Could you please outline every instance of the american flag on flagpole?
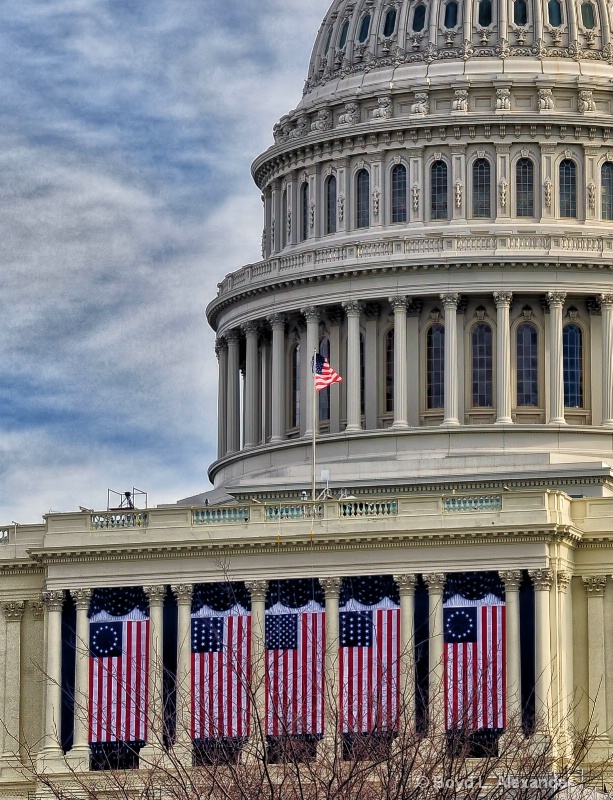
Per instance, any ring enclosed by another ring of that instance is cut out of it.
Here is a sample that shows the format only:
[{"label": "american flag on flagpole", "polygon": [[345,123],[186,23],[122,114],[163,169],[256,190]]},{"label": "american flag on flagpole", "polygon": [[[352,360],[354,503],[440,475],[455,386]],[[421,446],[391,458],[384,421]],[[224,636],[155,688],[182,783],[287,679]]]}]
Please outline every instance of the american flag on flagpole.
[{"label": "american flag on flagpole", "polygon": [[142,611],[135,609],[128,614],[118,617],[103,611],[91,616],[89,626],[89,743],[128,742],[147,741],[147,719],[149,656],[149,620]]},{"label": "american flag on flagpole", "polygon": [[470,730],[491,729],[504,729],[506,722],[506,611],[504,602],[491,593],[481,599],[472,601],[456,594],[444,603],[444,685],[446,728]]},{"label": "american flag on flagpole", "polygon": [[266,611],[265,623],[266,645],[266,735],[271,736],[307,734],[315,735],[323,733],[324,711],[325,612],[318,603],[312,601],[301,608],[291,608],[277,603]]},{"label": "american flag on flagpole", "polygon": [[351,598],[339,612],[340,641],[339,660],[341,732],[346,733],[362,733],[376,731],[395,731],[398,727],[399,686],[400,674],[400,609],[387,596],[374,606],[366,606]]},{"label": "american flag on flagpole", "polygon": [[249,737],[250,727],[249,704],[251,649],[251,614],[238,604],[226,611],[216,611],[206,606],[191,614],[192,685],[191,689],[192,705],[191,735],[193,739],[244,738]]},{"label": "american flag on flagpole", "polygon": [[312,367],[316,391],[320,391],[334,383],[342,382],[342,378],[331,368],[327,358],[319,354],[313,355]]}]

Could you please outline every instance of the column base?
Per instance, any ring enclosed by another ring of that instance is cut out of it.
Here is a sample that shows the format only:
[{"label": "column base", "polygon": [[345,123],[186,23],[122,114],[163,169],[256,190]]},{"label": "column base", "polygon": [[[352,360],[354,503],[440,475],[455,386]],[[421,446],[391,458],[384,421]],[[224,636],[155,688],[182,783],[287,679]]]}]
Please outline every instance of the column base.
[{"label": "column base", "polygon": [[90,765],[90,751],[89,746],[77,745],[70,750],[64,757],[65,762],[70,769],[78,772],[81,771],[89,771]]},{"label": "column base", "polygon": [[43,748],[38,754],[36,760],[36,771],[39,773],[43,772],[56,773],[67,772],[67,765],[66,758],[62,750],[59,748]]},{"label": "column base", "polygon": [[153,768],[161,765],[166,758],[166,753],[163,747],[157,744],[153,744],[149,743],[139,751],[139,767],[144,768]]},{"label": "column base", "polygon": [[549,420],[548,424],[551,425],[566,425],[568,424],[565,419],[564,417],[557,417]]},{"label": "column base", "polygon": [[345,433],[361,433],[363,428],[359,425],[347,425],[345,429]]},{"label": "column base", "polygon": [[339,755],[336,751],[339,746],[339,738],[332,733],[326,733],[317,744],[317,762],[329,763],[333,763]]},{"label": "column base", "polygon": [[396,421],[398,422],[394,422],[390,427],[390,430],[397,431],[401,431],[408,430],[410,426],[409,427],[408,422],[404,421]]},{"label": "column base", "polygon": [[514,424],[512,418],[510,417],[502,417],[496,419],[495,424],[497,425],[510,424]]},{"label": "column base", "polygon": [[603,427],[612,427],[613,429],[613,419],[606,419],[601,422]]},{"label": "column base", "polygon": [[441,422],[441,427],[459,426],[460,422],[458,418],[451,418],[447,419],[444,419],[442,423]]},{"label": "column base", "polygon": [[270,441],[269,439],[269,444],[279,444],[285,441],[285,438],[281,436],[271,436]]},{"label": "column base", "polygon": [[191,768],[193,764],[193,743],[190,741],[189,743],[176,741],[173,747],[171,759],[185,768]]}]

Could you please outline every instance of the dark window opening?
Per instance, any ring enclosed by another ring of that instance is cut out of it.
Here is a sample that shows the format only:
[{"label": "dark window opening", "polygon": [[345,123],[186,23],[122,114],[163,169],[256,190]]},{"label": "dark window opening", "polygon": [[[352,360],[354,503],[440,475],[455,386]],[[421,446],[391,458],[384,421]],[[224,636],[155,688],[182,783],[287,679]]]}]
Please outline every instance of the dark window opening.
[{"label": "dark window opening", "polygon": [[558,27],[562,25],[562,16],[561,5],[559,0],[549,0],[548,5],[548,10],[549,22],[551,26]]},{"label": "dark window opening", "polygon": [[384,37],[391,37],[393,34],[395,29],[397,13],[396,9],[389,9],[386,15],[383,33]]},{"label": "dark window opening", "polygon": [[450,29],[454,28],[457,24],[458,10],[458,6],[455,0],[450,1],[452,2],[448,2],[445,8],[444,24],[445,28]]},{"label": "dark window opening", "polygon": [[426,9],[426,5],[420,4],[415,7],[413,18],[412,30],[415,32],[420,32],[424,29],[425,25]]},{"label": "dark window opening", "polygon": [[515,0],[514,5],[514,21],[515,25],[520,26],[525,26],[527,23],[527,5],[525,0]]},{"label": "dark window opening", "polygon": [[369,34],[371,18],[370,15],[366,15],[361,22],[358,39],[359,43],[364,43],[367,39]]},{"label": "dark window opening", "polygon": [[478,24],[483,27],[486,27],[492,24],[492,7],[491,0],[480,0],[478,10]]}]

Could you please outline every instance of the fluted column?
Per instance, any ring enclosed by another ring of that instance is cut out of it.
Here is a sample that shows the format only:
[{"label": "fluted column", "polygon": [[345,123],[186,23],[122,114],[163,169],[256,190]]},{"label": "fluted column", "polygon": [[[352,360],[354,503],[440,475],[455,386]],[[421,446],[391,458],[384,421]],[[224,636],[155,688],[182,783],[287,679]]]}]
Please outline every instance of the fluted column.
[{"label": "fluted column", "polygon": [[313,431],[313,423],[317,431],[318,425],[318,414],[313,414],[314,402],[314,379],[312,373],[312,359],[314,355],[319,349],[319,326],[320,314],[318,309],[313,306],[300,309],[306,321],[307,326],[306,341],[306,376],[304,397],[305,401],[305,405],[304,410],[306,423],[304,437],[312,437]]},{"label": "fluted column", "polygon": [[459,300],[459,295],[455,293],[445,293],[440,295],[445,310],[444,361],[444,425],[458,425],[458,370],[457,347],[457,307]]},{"label": "fluted column", "polygon": [[62,632],[61,628],[64,597],[63,590],[43,591],[41,595],[45,610],[45,666],[46,688],[45,713],[45,740],[44,751],[47,756],[61,756],[61,654]]},{"label": "fluted column", "polygon": [[251,695],[253,704],[250,729],[252,742],[258,747],[261,745],[260,736],[265,734],[266,727],[265,706],[265,679],[266,671],[265,648],[265,604],[268,584],[266,580],[246,581],[246,587],[250,594],[251,600]]},{"label": "fluted column", "polygon": [[403,574],[393,576],[399,589],[400,601],[400,637],[401,641],[400,672],[400,715],[403,725],[411,730],[415,724],[414,633],[414,602],[416,579],[415,574]]},{"label": "fluted column", "polygon": [[408,389],[407,376],[408,372],[407,353],[407,298],[402,295],[388,298],[394,312],[394,379],[393,400],[394,416],[393,429],[402,430],[408,428]]},{"label": "fluted column", "polygon": [[179,584],[171,587],[176,599],[178,608],[177,641],[176,707],[176,737],[175,748],[178,758],[188,763],[191,755],[191,623],[191,605],[193,588],[191,584]]},{"label": "fluted column", "polygon": [[430,573],[423,576],[429,593],[429,723],[436,730],[442,730],[444,726],[443,662],[443,595],[445,584],[445,573]]},{"label": "fluted column", "polygon": [[271,404],[272,408],[271,421],[271,443],[281,442],[285,437],[286,426],[285,421],[285,380],[286,372],[284,360],[285,352],[285,315],[276,313],[271,315],[267,318],[272,328],[272,375]]},{"label": "fluted column", "polygon": [[613,426],[613,294],[602,294],[600,298],[602,322],[602,424],[606,426]]},{"label": "fluted column", "polygon": [[258,350],[258,340],[259,326],[257,322],[251,320],[241,326],[246,338],[246,363],[245,386],[245,429],[244,444],[245,448],[252,448],[258,444],[257,421],[258,402],[257,398],[259,365]]},{"label": "fluted column", "polygon": [[341,584],[341,578],[337,577],[321,578],[320,583],[325,595],[325,695],[324,724],[325,736],[329,744],[335,740],[339,726],[339,717],[338,698],[339,694],[338,677],[339,649],[339,600]]},{"label": "fluted column", "polygon": [[227,332],[225,337],[228,344],[228,372],[227,395],[227,453],[237,452],[240,447],[240,364],[239,360],[240,352],[240,333],[236,328]]},{"label": "fluted column", "polygon": [[[147,747],[141,751],[141,759],[143,763],[161,751],[163,746],[164,718],[163,689],[163,611],[166,589],[165,585],[154,585],[143,587],[149,601],[150,630],[149,641],[149,677],[148,706],[149,710]],[[190,606],[190,652],[191,650],[191,604]]]},{"label": "fluted column", "polygon": [[550,726],[551,678],[550,618],[550,591],[553,580],[553,574],[551,569],[544,568],[529,571],[533,583],[535,592],[535,709],[537,726],[547,730]]},{"label": "fluted column", "polygon": [[354,301],[343,303],[343,305],[347,318],[347,403],[347,419],[346,432],[361,432],[360,371],[360,323],[361,303]]},{"label": "fluted column", "polygon": [[217,411],[218,433],[218,458],[222,458],[226,455],[227,447],[227,430],[228,426],[227,415],[228,370],[228,349],[226,339],[221,337],[216,340],[215,350],[218,360],[218,406]]},{"label": "fluted column", "polygon": [[494,292],[494,298],[497,310],[497,413],[496,424],[512,424],[511,409],[511,366],[510,343],[510,325],[509,318],[512,293],[504,291]]},{"label": "fluted column", "polygon": [[563,341],[562,312],[566,296],[564,292],[549,292],[547,295],[550,312],[550,407],[549,424],[565,424],[564,413],[563,359]]},{"label": "fluted column", "polygon": [[592,715],[591,726],[595,734],[602,736],[606,735],[608,729],[606,717],[607,701],[605,676],[606,672],[604,626],[604,616],[605,612],[604,595],[607,579],[605,575],[592,575],[582,577],[587,596],[588,620],[588,665],[589,675],[588,684],[590,711]]},{"label": "fluted column", "polygon": [[559,612],[558,665],[559,677],[559,702],[560,706],[559,719],[564,726],[572,728],[572,710],[574,706],[573,657],[573,645],[572,594],[570,590],[572,575],[565,571],[557,571],[557,577]]},{"label": "fluted column", "polygon": [[76,639],[75,654],[74,723],[73,746],[71,754],[86,760],[89,753],[88,740],[89,705],[89,631],[88,614],[92,593],[91,589],[82,588],[70,590],[76,609]]},{"label": "fluted column", "polygon": [[[4,718],[2,722],[4,729],[4,759],[19,758],[21,735],[21,710],[20,706],[21,686],[21,623],[25,605],[24,601],[10,601],[2,604],[2,608],[6,621],[6,658]],[[61,638],[55,644],[61,651]]]},{"label": "fluted column", "polygon": [[521,704],[520,620],[519,603],[519,592],[522,575],[520,570],[509,570],[500,572],[500,576],[505,585],[506,623],[506,699],[507,725],[513,728],[520,726],[522,721]]}]

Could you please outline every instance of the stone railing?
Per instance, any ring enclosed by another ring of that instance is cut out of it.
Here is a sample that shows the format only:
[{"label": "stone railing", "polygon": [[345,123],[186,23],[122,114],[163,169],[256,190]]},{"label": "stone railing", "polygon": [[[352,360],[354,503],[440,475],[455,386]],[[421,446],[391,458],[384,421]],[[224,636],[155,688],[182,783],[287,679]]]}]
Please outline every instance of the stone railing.
[{"label": "stone railing", "polygon": [[497,496],[457,496],[445,497],[443,501],[443,509],[445,513],[463,513],[486,512],[496,512],[502,510],[502,498],[498,494]]},{"label": "stone railing", "polygon": [[202,524],[209,525],[248,523],[250,519],[250,510],[248,506],[227,506],[225,507],[209,507],[202,509],[194,510],[192,516],[193,524],[198,525]]},{"label": "stone railing", "polygon": [[339,504],[339,517],[375,517],[396,516],[398,512],[398,505],[396,500],[369,501],[341,501]]},{"label": "stone railing", "polygon": [[310,503],[288,504],[270,505],[265,508],[265,518],[267,522],[290,521],[297,520],[320,519],[324,516],[324,506],[320,503]]},{"label": "stone railing", "polygon": [[96,530],[109,529],[142,528],[146,527],[148,523],[148,513],[141,511],[113,511],[96,513],[91,515],[91,527]]}]

